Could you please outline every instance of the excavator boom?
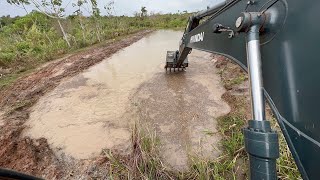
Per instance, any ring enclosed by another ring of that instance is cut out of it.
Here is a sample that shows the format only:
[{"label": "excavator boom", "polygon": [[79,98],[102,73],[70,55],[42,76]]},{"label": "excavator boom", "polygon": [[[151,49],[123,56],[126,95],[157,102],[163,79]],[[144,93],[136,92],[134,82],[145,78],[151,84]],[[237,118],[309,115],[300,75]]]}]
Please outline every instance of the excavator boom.
[{"label": "excavator boom", "polygon": [[251,179],[277,179],[276,172],[276,160],[279,156],[278,134],[272,130],[265,116],[265,100],[267,101],[277,119],[283,133],[303,179],[318,179],[320,175],[319,167],[320,161],[320,122],[318,112],[318,105],[320,101],[320,75],[319,71],[320,63],[319,59],[320,25],[318,18],[320,14],[320,1],[303,0],[229,0],[221,1],[211,8],[200,12],[190,17],[181,41],[179,50],[168,52],[166,68],[184,68],[191,63],[187,59],[189,53],[194,49],[220,54],[230,59],[242,67],[249,74],[252,110],[252,119],[248,122],[248,127],[243,129],[245,140],[245,148],[249,155]]}]

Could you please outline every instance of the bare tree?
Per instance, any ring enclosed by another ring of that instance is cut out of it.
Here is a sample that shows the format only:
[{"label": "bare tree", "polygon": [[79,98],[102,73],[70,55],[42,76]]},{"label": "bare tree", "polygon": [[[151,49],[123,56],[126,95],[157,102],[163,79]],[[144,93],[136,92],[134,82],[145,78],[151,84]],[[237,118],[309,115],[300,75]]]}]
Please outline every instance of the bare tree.
[{"label": "bare tree", "polygon": [[50,2],[49,4],[46,0],[42,0],[42,5],[46,7],[50,7],[49,8],[54,11],[53,12],[52,14],[56,17],[57,17],[57,21],[58,23],[64,38],[68,46],[71,47],[70,43],[68,39],[68,36],[63,27],[61,23],[60,19],[64,17],[64,14],[65,10],[66,9],[62,8],[62,0],[50,0]]},{"label": "bare tree", "polygon": [[79,20],[79,22],[82,32],[83,40],[86,41],[86,33],[85,33],[86,31],[84,25],[82,21],[83,14],[82,10],[82,6],[86,3],[87,3],[87,0],[78,0],[77,3],[73,3],[73,7],[77,7],[77,10],[74,12],[77,16]]},{"label": "bare tree", "polygon": [[[30,5],[30,2],[27,0],[7,0],[8,3],[12,5],[16,5],[16,6],[21,8],[25,10],[26,14],[29,14],[29,12],[26,8],[27,5]],[[52,41],[49,36],[45,33],[45,35],[51,45],[52,45]],[[36,23],[36,22],[33,18],[32,21],[35,25]],[[20,7],[21,6],[23,7]]]},{"label": "bare tree", "polygon": [[25,11],[28,15],[29,13],[26,8],[26,5],[28,5],[31,3],[27,0],[7,0],[8,3],[12,5],[15,5],[19,7],[22,6],[22,7]]},{"label": "bare tree", "polygon": [[32,4],[42,13],[48,16],[48,17],[56,19],[58,23],[64,39],[69,47],[71,47],[67,34],[64,29],[62,25],[60,20],[64,18],[65,18],[64,11],[65,13],[65,8],[62,8],[62,0],[41,0],[41,2],[40,2],[37,0],[6,0],[8,1],[17,2],[17,1],[24,4]]},{"label": "bare tree", "polygon": [[101,37],[99,36],[101,36],[99,21],[100,13],[100,9],[98,7],[97,1],[95,0],[90,0],[92,5],[92,16],[95,21],[96,33],[97,38],[100,43],[101,41]]},{"label": "bare tree", "polygon": [[107,12],[107,15],[110,16],[116,15],[115,9],[114,6],[114,2],[115,4],[114,0],[112,0],[108,2],[107,3],[104,7],[104,8]]}]

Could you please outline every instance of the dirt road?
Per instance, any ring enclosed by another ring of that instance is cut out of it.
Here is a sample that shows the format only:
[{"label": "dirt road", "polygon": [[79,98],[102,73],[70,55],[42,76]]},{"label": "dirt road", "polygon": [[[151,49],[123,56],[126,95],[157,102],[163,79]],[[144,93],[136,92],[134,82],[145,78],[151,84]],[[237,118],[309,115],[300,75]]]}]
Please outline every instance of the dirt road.
[{"label": "dirt road", "polygon": [[[49,64],[30,76],[19,82],[6,92],[1,93],[8,93],[7,97],[0,100],[3,107],[14,107],[13,111],[4,115],[1,130],[7,133],[1,137],[1,144],[4,148],[0,149],[0,155],[9,156],[0,160],[0,165],[35,174],[40,174],[50,178],[60,176],[61,168],[81,162],[83,166],[96,159],[103,149],[110,149],[122,154],[130,154],[132,125],[138,121],[144,124],[158,135],[161,142],[162,156],[165,163],[172,168],[179,170],[186,170],[190,156],[199,156],[207,158],[216,158],[220,153],[218,143],[221,137],[217,133],[216,118],[229,112],[229,106],[221,99],[221,95],[225,92],[214,64],[214,60],[210,54],[194,50],[190,57],[190,68],[185,72],[165,73],[163,69],[166,50],[176,50],[182,32],[170,31],[158,31],[150,34],[143,32],[122,43],[124,47],[133,42],[138,41],[107,58],[100,63],[77,75],[73,75],[101,60],[109,48],[116,48],[111,45],[82,54],[82,65],[75,60],[68,62],[68,58]],[[120,41],[118,48],[122,48]],[[28,165],[22,167],[20,163]],[[90,65],[84,66],[84,62]],[[64,77],[74,76],[68,79]],[[14,100],[20,102],[14,104]],[[41,169],[46,170],[40,173]],[[24,154],[28,155],[22,158]]]}]

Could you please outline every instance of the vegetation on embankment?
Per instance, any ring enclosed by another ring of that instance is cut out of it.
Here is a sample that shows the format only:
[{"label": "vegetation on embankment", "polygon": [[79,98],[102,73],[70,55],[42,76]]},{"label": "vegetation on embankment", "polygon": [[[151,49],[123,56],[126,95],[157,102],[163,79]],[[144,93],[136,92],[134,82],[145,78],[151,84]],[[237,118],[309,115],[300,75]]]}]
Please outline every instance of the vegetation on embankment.
[{"label": "vegetation on embankment", "polygon": [[[248,78],[245,72],[237,65],[236,65],[223,58],[217,62],[217,67],[221,69],[220,74],[223,84],[228,91],[224,96],[224,98],[232,108],[232,112],[227,115],[220,118],[219,122],[221,131],[224,136],[222,143],[227,152],[225,152],[227,157],[225,162],[231,165],[224,168],[224,172],[231,175],[237,179],[239,179],[239,174],[238,170],[242,168],[244,177],[248,177],[248,162],[247,155],[244,151],[244,139],[241,131],[243,127],[247,126],[246,120],[251,119],[251,110],[249,92],[248,88],[249,88]],[[271,109],[267,106],[267,119],[270,120],[273,129],[277,131],[279,135],[280,153],[280,157],[277,161],[277,174],[279,179],[301,179],[301,177],[297,167],[279,126],[276,120],[273,116]],[[236,163],[238,159],[240,162]]]},{"label": "vegetation on embankment", "polygon": [[[93,16],[87,17],[79,15],[75,15],[69,16],[64,19],[56,19],[48,16],[40,12],[34,11],[25,16],[12,18],[6,17],[0,17],[0,61],[1,87],[9,84],[17,78],[19,74],[35,67],[42,63],[55,59],[65,54],[73,51],[109,40],[115,39],[146,29],[181,29],[185,27],[188,18],[190,14],[186,13],[180,14],[168,14],[138,15],[133,17],[121,16]],[[62,30],[59,25],[59,21],[63,28]]]}]

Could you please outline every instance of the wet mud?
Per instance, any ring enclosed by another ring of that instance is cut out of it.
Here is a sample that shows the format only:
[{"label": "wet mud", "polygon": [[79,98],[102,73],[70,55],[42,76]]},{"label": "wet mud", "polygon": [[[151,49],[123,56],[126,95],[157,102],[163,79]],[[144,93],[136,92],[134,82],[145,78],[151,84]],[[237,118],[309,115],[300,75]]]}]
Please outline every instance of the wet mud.
[{"label": "wet mud", "polygon": [[[96,159],[92,159],[84,161],[76,161],[72,158],[67,156],[56,156],[52,149],[52,146],[49,147],[48,140],[44,138],[33,139],[23,135],[26,127],[25,122],[29,119],[30,115],[31,107],[36,104],[41,97],[50,92],[62,82],[82,72],[92,66],[111,56],[122,49],[138,41],[153,31],[148,30],[144,30],[128,36],[123,36],[115,40],[107,41],[65,56],[61,58],[47,63],[39,67],[32,72],[25,75],[6,88],[0,90],[0,106],[1,110],[0,123],[0,167],[10,169],[42,177],[46,179],[74,179],[86,179],[89,177],[106,177],[108,172],[101,166],[101,171],[96,169]],[[73,177],[76,172],[78,177]]]},{"label": "wet mud", "polygon": [[215,68],[213,58],[210,54],[194,50],[189,56],[190,66],[186,72],[156,73],[151,80],[141,85],[133,97],[134,103],[138,105],[139,120],[147,123],[149,127],[156,131],[160,139],[162,145],[161,150],[164,162],[175,169],[182,171],[187,169],[190,161],[193,157],[208,159],[215,159],[221,154],[219,142],[221,137],[217,129],[217,123],[216,119],[220,116],[224,115],[230,111],[229,106],[220,98],[225,91],[221,84],[217,69]]},{"label": "wet mud", "polygon": [[27,128],[23,130],[23,136],[35,139],[43,138],[47,140],[50,147],[57,155],[69,156],[76,159],[89,159],[98,156],[103,149],[111,149],[123,154],[130,154],[132,125],[138,121],[144,123],[158,134],[161,144],[161,155],[165,163],[169,166],[179,170],[186,169],[191,156],[198,156],[206,158],[215,158],[220,154],[219,145],[220,136],[217,132],[216,118],[229,112],[230,108],[220,97],[225,91],[220,81],[218,71],[214,65],[213,58],[210,54],[194,50],[190,56],[190,67],[184,72],[178,72],[166,73],[163,68],[166,51],[177,49],[182,33],[175,31],[157,31],[147,36],[80,74],[65,80],[50,92],[41,97],[31,109],[30,117],[25,124]]},{"label": "wet mud", "polygon": [[181,33],[176,31],[159,31],[147,36],[128,47],[123,49],[111,57],[92,67],[85,72],[63,82],[51,92],[42,97],[39,101],[32,109],[29,120],[26,124],[29,128],[25,130],[25,135],[34,138],[38,138],[42,137],[46,138],[54,150],[58,153],[64,153],[78,159],[86,159],[98,155],[102,149],[115,149],[122,153],[127,153],[130,147],[131,129],[131,124],[135,121],[133,117],[130,100],[130,94],[145,81],[151,78],[155,72],[163,72],[162,64],[164,63],[166,48],[176,48]]}]

